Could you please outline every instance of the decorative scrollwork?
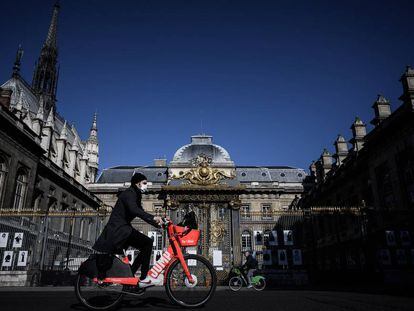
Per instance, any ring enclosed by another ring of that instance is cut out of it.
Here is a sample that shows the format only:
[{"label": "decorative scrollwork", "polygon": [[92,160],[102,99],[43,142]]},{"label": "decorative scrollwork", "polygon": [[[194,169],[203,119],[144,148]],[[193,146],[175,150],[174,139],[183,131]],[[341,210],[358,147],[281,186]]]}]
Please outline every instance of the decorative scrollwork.
[{"label": "decorative scrollwork", "polygon": [[224,238],[226,231],[224,224],[220,221],[218,220],[215,220],[211,221],[211,229],[210,238],[211,246],[217,246],[222,239]]},{"label": "decorative scrollwork", "polygon": [[183,173],[178,176],[174,175],[171,176],[171,179],[183,179],[187,180],[187,183],[198,185],[209,185],[218,184],[223,179],[232,179],[236,177],[234,171],[229,173],[225,171],[210,167],[211,162],[211,158],[205,155],[201,154],[192,160],[193,165],[197,166]]}]

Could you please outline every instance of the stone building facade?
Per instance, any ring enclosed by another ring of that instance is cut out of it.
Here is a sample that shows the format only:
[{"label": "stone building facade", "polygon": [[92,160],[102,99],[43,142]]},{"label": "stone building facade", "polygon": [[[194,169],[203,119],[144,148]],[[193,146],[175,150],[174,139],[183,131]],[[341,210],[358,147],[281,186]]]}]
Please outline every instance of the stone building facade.
[{"label": "stone building facade", "polygon": [[[155,159],[152,166],[121,166],[104,169],[95,184],[89,184],[88,189],[99,197],[107,206],[115,205],[118,193],[129,186],[130,179],[134,172],[140,172],[147,176],[149,182],[148,193],[143,195],[143,207],[150,213],[169,216],[176,222],[180,221],[185,212],[191,209],[196,212],[201,232],[201,241],[198,248],[190,250],[210,258],[219,270],[228,271],[232,263],[240,263],[242,251],[248,250],[256,252],[261,265],[279,266],[277,258],[278,251],[277,247],[286,249],[283,240],[283,230],[293,230],[294,222],[292,217],[297,211],[295,207],[304,190],[303,181],[307,175],[304,170],[286,166],[236,166],[226,149],[219,145],[213,143],[213,137],[204,134],[192,136],[190,143],[178,148],[170,162],[165,159]],[[136,219],[136,227],[150,236],[154,236],[154,258],[165,244],[163,233]],[[268,253],[267,260],[262,257]],[[286,256],[291,257],[290,253]]]},{"label": "stone building facade", "polygon": [[351,126],[352,134],[350,149],[344,136],[339,135],[334,143],[335,149],[332,153],[325,148],[319,159],[311,164],[309,177],[314,183],[310,190],[299,202],[301,208],[309,211],[308,244],[308,253],[313,262],[311,269],[343,271],[343,276],[356,280],[372,280],[388,282],[412,283],[414,272],[414,252],[411,240],[414,233],[414,104],[414,70],[408,66],[400,80],[404,91],[400,98],[403,103],[392,112],[389,100],[380,94],[373,104],[374,116],[370,122],[374,128],[368,132],[364,121],[357,117]]},{"label": "stone building facade", "polygon": [[[91,251],[91,246],[101,229],[101,219],[97,212],[103,202],[87,189],[86,185],[95,181],[99,162],[99,146],[97,134],[97,118],[94,114],[89,137],[83,141],[74,126],[57,113],[56,97],[58,76],[57,26],[59,7],[58,3],[54,7],[49,30],[34,72],[31,85],[21,76],[20,71],[23,50],[19,46],[14,64],[11,78],[0,86],[0,231],[1,235],[0,252],[1,267],[0,276],[0,284],[7,284],[12,281],[19,286],[29,281],[36,271],[70,268],[72,264],[63,263],[88,256]],[[17,233],[23,235],[23,244],[17,248],[13,239]],[[19,265],[19,256],[26,257],[25,265]]]}]

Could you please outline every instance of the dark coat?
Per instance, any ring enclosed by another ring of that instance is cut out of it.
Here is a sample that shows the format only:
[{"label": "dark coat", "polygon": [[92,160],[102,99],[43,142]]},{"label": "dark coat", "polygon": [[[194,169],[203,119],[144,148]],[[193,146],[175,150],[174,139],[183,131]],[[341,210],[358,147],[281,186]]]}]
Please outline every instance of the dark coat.
[{"label": "dark coat", "polygon": [[246,261],[244,265],[242,266],[246,269],[256,269],[258,265],[258,263],[256,259],[250,254],[246,259]]},{"label": "dark coat", "polygon": [[131,224],[131,221],[136,217],[138,217],[152,225],[158,227],[157,223],[154,220],[154,216],[144,211],[141,202],[142,195],[140,190],[135,186],[131,186],[120,194],[109,219],[104,229],[92,248],[97,251],[107,253],[120,253],[125,245],[126,240],[134,229]]}]

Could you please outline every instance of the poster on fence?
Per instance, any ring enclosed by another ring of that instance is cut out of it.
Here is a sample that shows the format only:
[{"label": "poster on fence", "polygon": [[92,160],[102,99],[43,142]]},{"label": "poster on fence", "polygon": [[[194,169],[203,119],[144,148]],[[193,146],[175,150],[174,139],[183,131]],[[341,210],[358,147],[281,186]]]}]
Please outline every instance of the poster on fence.
[{"label": "poster on fence", "polygon": [[148,237],[150,237],[151,238],[153,242],[153,246],[156,246],[157,240],[157,232],[155,231],[148,231]]},{"label": "poster on fence", "polygon": [[382,265],[391,265],[391,261],[390,250],[388,249],[380,249],[379,252],[379,260]]},{"label": "poster on fence", "polygon": [[221,267],[223,265],[222,260],[222,251],[220,250],[213,250],[213,266],[217,267]]},{"label": "poster on fence", "polygon": [[155,265],[157,261],[161,258],[162,254],[163,253],[159,250],[154,250],[153,253],[153,264]]},{"label": "poster on fence", "polygon": [[269,266],[272,265],[272,255],[271,250],[264,250],[263,253],[263,265]]},{"label": "poster on fence", "polygon": [[1,232],[0,235],[0,248],[6,248],[7,246],[8,239],[9,233],[7,232]]},{"label": "poster on fence", "polygon": [[22,247],[23,239],[23,233],[21,232],[16,232],[14,235],[13,244],[13,248],[20,248]]},{"label": "poster on fence", "polygon": [[283,250],[278,250],[278,261],[279,265],[287,265],[288,263],[287,257],[287,253],[286,250],[282,249]]},{"label": "poster on fence", "polygon": [[293,249],[292,251],[293,265],[302,265],[302,254],[300,249]]},{"label": "poster on fence", "polygon": [[385,231],[386,241],[387,245],[390,246],[395,246],[396,244],[395,234],[394,231]]},{"label": "poster on fence", "polygon": [[277,231],[271,231],[269,235],[269,245],[275,246],[273,245],[278,245],[278,236]]},{"label": "poster on fence", "polygon": [[284,237],[284,244],[287,245],[293,245],[293,231],[291,230],[285,230],[283,231]]},{"label": "poster on fence", "polygon": [[27,263],[28,251],[19,251],[17,261],[17,266],[18,266],[22,267],[27,265]]},{"label": "poster on fence", "polygon": [[5,251],[3,255],[2,267],[10,267],[12,266],[13,252],[14,251]]},{"label": "poster on fence", "polygon": [[400,231],[400,235],[401,245],[404,246],[410,246],[411,244],[411,240],[409,231]]},{"label": "poster on fence", "polygon": [[407,263],[407,258],[406,253],[404,249],[398,249],[396,250],[396,254],[397,264],[400,265],[406,265]]},{"label": "poster on fence", "polygon": [[254,234],[255,240],[256,245],[263,245],[263,231],[256,230],[255,232],[254,230]]},{"label": "poster on fence", "polygon": [[126,254],[131,265],[133,264],[135,257],[135,253],[134,253],[135,251],[131,249],[130,250],[126,250]]},{"label": "poster on fence", "polygon": [[[197,261],[192,259],[189,259],[187,263],[189,267],[190,266],[197,266]],[[194,248],[190,249],[188,249],[185,251],[189,254],[197,254],[197,250]]]}]

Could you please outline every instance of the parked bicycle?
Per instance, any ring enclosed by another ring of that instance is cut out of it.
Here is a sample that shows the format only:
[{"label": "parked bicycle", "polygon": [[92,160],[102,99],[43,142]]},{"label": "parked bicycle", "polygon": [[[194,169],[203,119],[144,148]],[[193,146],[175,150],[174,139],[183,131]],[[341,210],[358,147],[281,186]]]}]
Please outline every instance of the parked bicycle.
[{"label": "parked bicycle", "polygon": [[[170,244],[167,249],[149,272],[150,276],[159,280],[158,286],[165,286],[167,294],[173,303],[186,307],[198,307],[208,302],[212,297],[216,288],[217,279],[215,271],[211,263],[202,256],[190,254],[183,254],[183,247],[197,246],[201,232],[192,226],[184,226],[185,222],[180,225],[174,225],[171,221],[164,219],[164,228],[167,232]],[[94,254],[80,266],[75,284],[75,291],[79,300],[83,305],[92,310],[109,310],[119,305],[125,294],[136,296],[142,295],[146,289],[139,289],[139,278],[134,276],[131,271],[127,255],[122,256]]]},{"label": "parked bicycle", "polygon": [[[236,291],[240,290],[243,286],[243,284],[248,287],[248,282],[247,277],[243,272],[242,268],[240,267],[233,267],[231,271],[231,273],[235,275],[229,279],[229,286],[231,290]],[[256,275],[251,278],[251,284],[254,289],[258,291],[261,291],[265,289],[266,285],[266,281],[264,276],[258,275]]]}]

